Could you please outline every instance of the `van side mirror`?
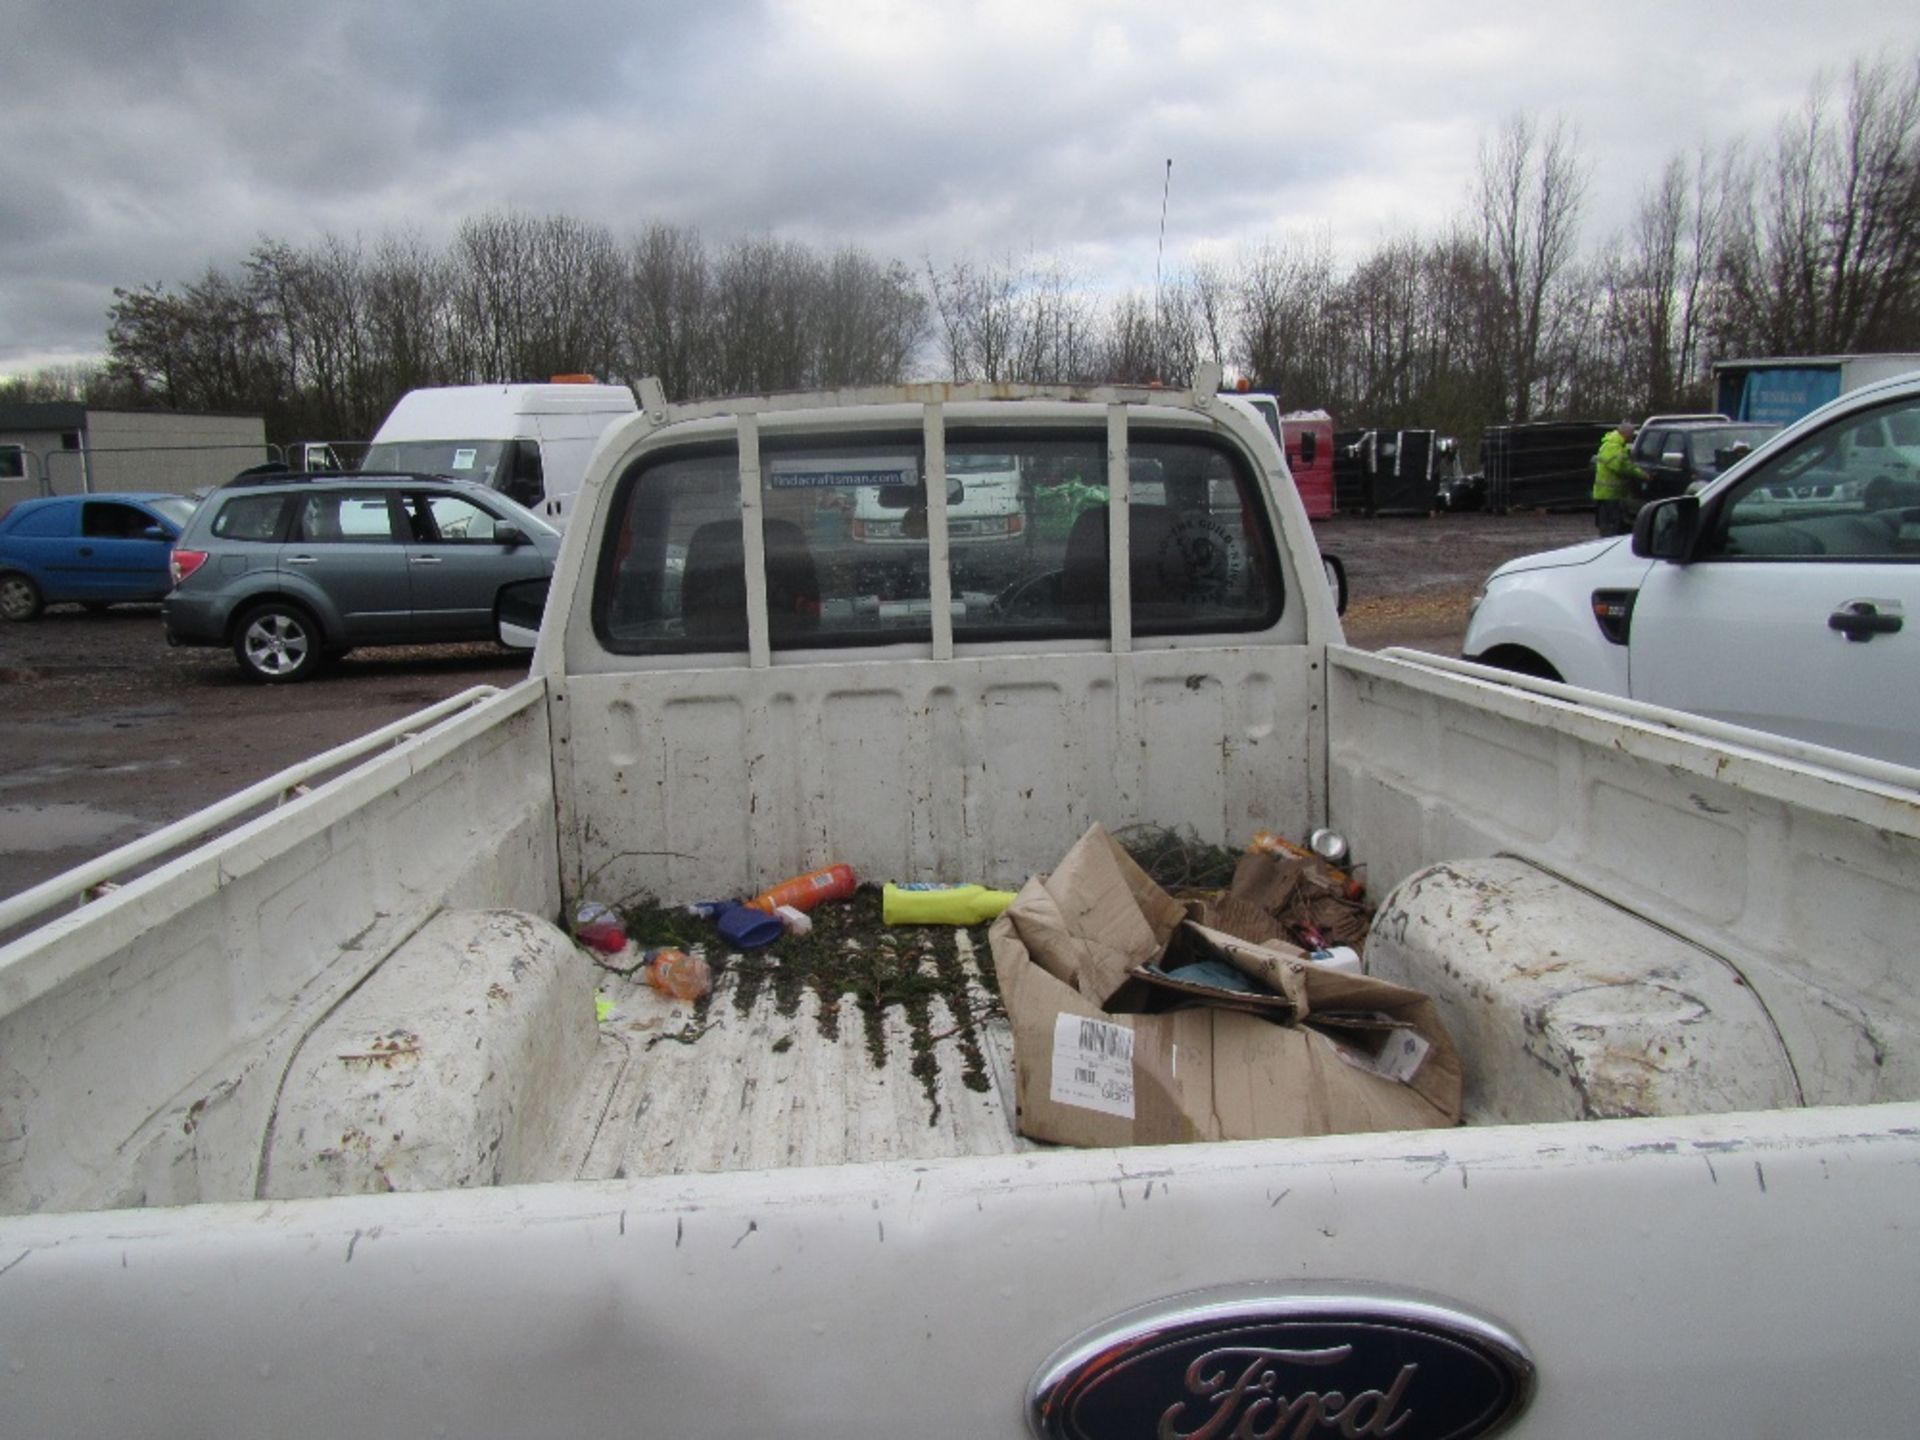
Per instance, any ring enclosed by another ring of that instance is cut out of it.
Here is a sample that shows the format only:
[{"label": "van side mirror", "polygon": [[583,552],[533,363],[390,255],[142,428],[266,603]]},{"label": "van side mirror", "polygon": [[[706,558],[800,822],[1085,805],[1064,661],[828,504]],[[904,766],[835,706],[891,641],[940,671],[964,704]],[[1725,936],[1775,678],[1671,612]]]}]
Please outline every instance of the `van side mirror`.
[{"label": "van side mirror", "polygon": [[1644,505],[1636,516],[1631,544],[1633,553],[1638,557],[1684,563],[1690,559],[1697,539],[1700,525],[1700,505],[1697,495],[1684,495]]}]

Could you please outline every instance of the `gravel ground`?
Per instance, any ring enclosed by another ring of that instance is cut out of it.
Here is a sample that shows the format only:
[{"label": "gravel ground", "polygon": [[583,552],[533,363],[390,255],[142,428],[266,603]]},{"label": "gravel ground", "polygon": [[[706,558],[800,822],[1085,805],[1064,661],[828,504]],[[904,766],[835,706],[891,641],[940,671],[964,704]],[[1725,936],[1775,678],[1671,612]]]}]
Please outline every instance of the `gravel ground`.
[{"label": "gravel ground", "polygon": [[[121,607],[95,616],[75,607],[55,607],[34,623],[0,625],[0,896],[9,895],[158,828],[301,760],[475,685],[509,685],[526,674],[526,658],[487,644],[359,651],[312,683],[268,688],[245,680],[227,651],[168,649],[159,630],[158,607]],[[1322,548],[1346,561],[1352,597],[1345,624],[1350,642],[1368,649],[1402,645],[1457,655],[1469,599],[1483,577],[1506,558],[1591,537],[1592,517],[1575,514],[1331,520],[1314,527]]]},{"label": "gravel ground", "polygon": [[1344,624],[1349,643],[1368,650],[1402,646],[1458,656],[1471,598],[1489,572],[1513,557],[1596,538],[1591,513],[1549,514],[1532,512],[1506,515],[1437,515],[1425,518],[1339,518],[1314,524],[1321,551],[1341,557],[1348,571],[1350,600]]}]

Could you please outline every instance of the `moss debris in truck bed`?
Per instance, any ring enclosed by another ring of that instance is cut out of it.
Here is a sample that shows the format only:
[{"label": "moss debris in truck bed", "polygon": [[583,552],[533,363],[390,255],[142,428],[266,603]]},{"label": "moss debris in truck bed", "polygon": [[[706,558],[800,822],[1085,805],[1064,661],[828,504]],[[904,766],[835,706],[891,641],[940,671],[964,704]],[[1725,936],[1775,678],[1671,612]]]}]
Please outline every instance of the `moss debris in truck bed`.
[{"label": "moss debris in truck bed", "polygon": [[[727,1005],[744,1017],[767,991],[781,1016],[795,1016],[806,991],[814,992],[818,1027],[825,1038],[837,1041],[843,1022],[856,1015],[864,1031],[867,1051],[876,1066],[885,1066],[884,1014],[897,1006],[902,1010],[912,1038],[913,1068],[935,1105],[933,1047],[951,1039],[961,1051],[966,1086],[982,1091],[990,1087],[977,1027],[1002,1012],[990,964],[984,924],[966,931],[944,926],[906,927],[883,924],[881,887],[863,884],[849,900],[823,903],[810,912],[813,930],[806,936],[787,935],[765,950],[729,952],[712,923],[682,908],[664,906],[649,897],[621,907],[628,935],[642,950],[668,946],[704,950],[715,979],[713,993],[696,1004],[694,1039],[713,1005]],[[942,1000],[950,1020],[936,1030],[935,998]]]}]

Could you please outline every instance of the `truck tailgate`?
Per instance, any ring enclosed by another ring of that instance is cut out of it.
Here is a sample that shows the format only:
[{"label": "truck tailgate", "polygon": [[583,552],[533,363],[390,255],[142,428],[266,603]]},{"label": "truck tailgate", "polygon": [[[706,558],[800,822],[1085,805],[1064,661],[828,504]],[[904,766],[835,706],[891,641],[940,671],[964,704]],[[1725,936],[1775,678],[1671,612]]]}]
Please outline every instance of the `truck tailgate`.
[{"label": "truck tailgate", "polygon": [[1908,1434],[1920,1393],[1904,1316],[1920,1286],[1920,1250],[1909,1242],[1920,1105],[1668,1120],[1633,1120],[1154,1149],[1073,1152],[154,1211],[12,1218],[0,1223],[1,1431],[11,1435],[185,1432],[208,1436],[721,1434],[1019,1436],[1027,1384],[1056,1348],[1129,1307],[1202,1288],[1254,1280],[1283,1293],[1310,1286],[1423,1292],[1503,1324],[1532,1352],[1538,1392],[1513,1434],[1542,1436]]}]

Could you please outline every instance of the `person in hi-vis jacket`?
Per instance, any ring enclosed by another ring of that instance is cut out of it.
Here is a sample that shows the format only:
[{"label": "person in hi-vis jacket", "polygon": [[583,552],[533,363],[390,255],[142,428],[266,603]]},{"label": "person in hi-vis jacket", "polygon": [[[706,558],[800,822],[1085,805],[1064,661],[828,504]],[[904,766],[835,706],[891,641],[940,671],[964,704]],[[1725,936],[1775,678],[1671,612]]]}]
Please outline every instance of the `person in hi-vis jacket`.
[{"label": "person in hi-vis jacket", "polygon": [[1603,536],[1622,535],[1631,532],[1635,508],[1633,482],[1647,480],[1647,472],[1630,458],[1630,447],[1636,431],[1634,421],[1626,420],[1604,436],[1594,460],[1595,476],[1592,490],[1598,531]]}]

